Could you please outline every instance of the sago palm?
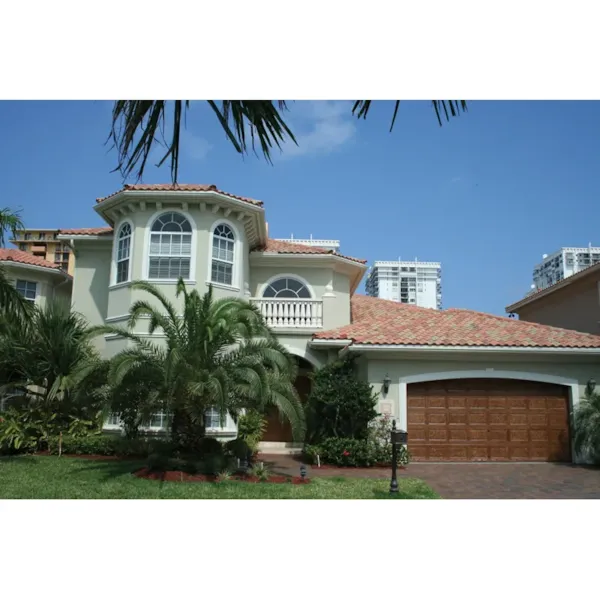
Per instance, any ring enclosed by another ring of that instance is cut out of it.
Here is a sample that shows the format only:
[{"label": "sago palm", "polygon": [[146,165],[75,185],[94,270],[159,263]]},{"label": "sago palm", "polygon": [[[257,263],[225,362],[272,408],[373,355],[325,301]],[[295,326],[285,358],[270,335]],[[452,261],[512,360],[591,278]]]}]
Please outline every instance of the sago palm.
[{"label": "sago palm", "polygon": [[574,415],[574,448],[578,455],[595,463],[600,463],[600,393],[586,391],[585,397],[581,401]]},{"label": "sago palm", "polygon": [[[204,433],[204,415],[209,408],[218,410],[223,421],[229,412],[235,419],[244,408],[263,410],[272,405],[290,422],[295,439],[303,439],[305,431],[304,412],[293,383],[296,375],[296,363],[274,337],[255,306],[236,298],[213,299],[212,286],[202,297],[196,290],[188,291],[181,279],[177,284],[176,297],[181,299],[181,311],[155,286],[146,282],[134,282],[132,287],[146,292],[152,300],[138,300],[131,307],[127,327],[104,326],[93,328],[92,335],[115,334],[129,339],[133,345],[111,358],[108,380],[113,389],[136,382],[152,382],[152,393],[148,396],[145,408],[139,407],[148,415],[161,409],[172,416],[172,434],[177,437],[184,427],[191,424],[200,438]],[[153,341],[133,333],[141,318],[148,318],[148,334],[162,333],[165,339]]]}]

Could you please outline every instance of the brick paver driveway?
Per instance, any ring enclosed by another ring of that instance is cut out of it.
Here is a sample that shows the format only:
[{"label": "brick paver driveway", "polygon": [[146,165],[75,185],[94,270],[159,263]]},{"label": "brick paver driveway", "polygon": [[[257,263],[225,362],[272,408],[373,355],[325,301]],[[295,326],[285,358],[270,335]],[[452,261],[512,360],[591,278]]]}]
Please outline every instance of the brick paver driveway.
[{"label": "brick paver driveway", "polygon": [[576,465],[553,463],[438,464],[413,463],[405,471],[406,476],[416,477],[424,480],[444,498],[465,499],[581,499],[600,498],[600,470]]},{"label": "brick paver driveway", "polygon": [[[600,499],[600,469],[559,463],[412,463],[407,469],[399,472],[399,477],[412,477],[424,480],[444,498],[463,499]],[[330,476],[366,477],[379,478],[390,476],[390,470],[370,469],[319,469],[307,466],[309,477]],[[264,455],[261,457],[272,471],[286,474],[299,475],[300,458],[287,455]]]}]

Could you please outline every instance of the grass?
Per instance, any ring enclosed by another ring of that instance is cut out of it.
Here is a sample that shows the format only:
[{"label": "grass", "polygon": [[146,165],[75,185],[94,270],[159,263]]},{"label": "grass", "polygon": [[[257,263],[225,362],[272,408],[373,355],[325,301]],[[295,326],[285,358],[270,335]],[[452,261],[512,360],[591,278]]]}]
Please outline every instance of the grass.
[{"label": "grass", "polygon": [[[48,457],[19,456],[15,457],[0,457],[0,499],[329,499],[389,499],[389,480],[333,477],[329,478],[315,478],[307,485],[246,483],[233,481],[216,484],[204,483],[164,483],[137,478],[131,473],[142,464],[134,461],[96,461],[87,459]],[[398,499],[418,499],[439,498],[437,494],[422,481],[417,479],[400,478]]]}]

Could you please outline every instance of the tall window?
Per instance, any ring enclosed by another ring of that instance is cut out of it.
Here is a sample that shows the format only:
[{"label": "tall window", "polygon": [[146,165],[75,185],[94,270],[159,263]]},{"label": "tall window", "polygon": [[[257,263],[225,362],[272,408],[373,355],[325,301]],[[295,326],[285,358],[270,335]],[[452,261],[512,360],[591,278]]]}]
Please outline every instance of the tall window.
[{"label": "tall window", "polygon": [[132,231],[130,223],[125,223],[120,227],[117,244],[116,270],[117,268],[116,279],[116,283],[124,282],[129,280],[129,269],[130,265],[131,243]]},{"label": "tall window", "polygon": [[205,429],[218,429],[225,425],[226,419],[223,420],[223,425],[221,422],[221,418],[220,414],[218,410],[214,408],[210,408],[205,414]]},{"label": "tall window", "polygon": [[232,285],[233,279],[234,247],[234,235],[232,230],[227,224],[221,224],[214,228],[212,246],[212,257],[211,280],[212,282]]},{"label": "tall window", "polygon": [[16,289],[25,299],[35,303],[37,292],[37,283],[29,281],[21,280],[16,280]]},{"label": "tall window", "polygon": [[268,285],[263,294],[263,297],[271,298],[275,297],[282,298],[311,298],[311,294],[307,287],[301,282],[295,279],[287,277],[283,277],[274,281],[269,285]]},{"label": "tall window", "polygon": [[192,229],[190,223],[182,214],[170,212],[162,215],[155,220],[151,228],[151,234],[149,254],[149,279],[159,279],[176,280],[180,278],[189,279],[192,248]]}]

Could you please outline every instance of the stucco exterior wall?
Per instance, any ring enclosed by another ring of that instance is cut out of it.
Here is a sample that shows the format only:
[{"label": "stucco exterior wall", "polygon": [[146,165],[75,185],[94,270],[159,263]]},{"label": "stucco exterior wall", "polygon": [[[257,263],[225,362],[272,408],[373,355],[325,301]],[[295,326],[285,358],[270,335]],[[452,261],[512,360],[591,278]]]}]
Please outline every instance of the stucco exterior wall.
[{"label": "stucco exterior wall", "polygon": [[[208,289],[212,256],[212,232],[218,224],[225,223],[231,227],[235,235],[235,261],[232,286],[213,284],[215,298],[241,296],[248,281],[248,272],[249,266],[247,256],[249,250],[245,232],[241,222],[234,218],[225,218],[222,213],[215,214],[210,211],[203,211],[191,205],[187,211],[172,207],[157,211],[153,209],[137,211],[115,223],[115,233],[110,260],[111,265],[109,282],[110,284],[108,317],[114,317],[128,313],[130,305],[138,299],[151,300],[147,293],[139,290],[132,290],[128,284],[116,284],[116,264],[115,257],[119,230],[123,223],[130,222],[133,231],[132,250],[130,257],[131,263],[131,280],[147,279],[149,238],[151,226],[155,219],[167,212],[177,212],[185,216],[190,220],[193,229],[190,279],[186,282],[189,289],[197,289],[200,294],[204,294]],[[176,306],[180,306],[180,301],[175,298],[176,282],[156,282],[159,288]]]},{"label": "stucco exterior wall", "polygon": [[68,301],[71,295],[72,282],[68,280],[60,273],[47,272],[40,270],[23,267],[7,262],[2,262],[2,267],[10,280],[16,285],[17,280],[22,280],[37,283],[35,304],[41,308],[45,307],[49,299],[56,298],[62,299]]},{"label": "stucco exterior wall", "polygon": [[600,335],[600,297],[599,288],[600,282],[595,278],[587,278],[581,281],[573,282],[564,288],[556,290],[547,296],[539,298],[531,303],[520,308],[517,312],[520,320],[527,321]]},{"label": "stucco exterior wall", "polygon": [[[82,314],[91,325],[101,325],[105,323],[108,305],[108,286],[111,257],[111,246],[109,242],[87,242],[76,244],[77,259],[76,268],[73,284],[72,305],[74,310]],[[101,336],[94,340],[96,347],[101,351],[104,347],[104,340]]]}]

